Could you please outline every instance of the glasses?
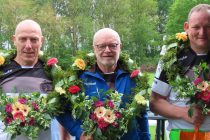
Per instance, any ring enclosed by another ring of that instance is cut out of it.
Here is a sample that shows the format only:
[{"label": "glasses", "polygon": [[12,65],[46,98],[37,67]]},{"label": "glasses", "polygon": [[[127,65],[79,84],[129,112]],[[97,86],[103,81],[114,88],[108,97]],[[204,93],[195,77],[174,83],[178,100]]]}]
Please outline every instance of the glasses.
[{"label": "glasses", "polygon": [[109,44],[99,44],[94,46],[96,46],[98,50],[103,51],[106,49],[107,46],[110,50],[116,50],[119,44],[115,43],[111,43]]}]

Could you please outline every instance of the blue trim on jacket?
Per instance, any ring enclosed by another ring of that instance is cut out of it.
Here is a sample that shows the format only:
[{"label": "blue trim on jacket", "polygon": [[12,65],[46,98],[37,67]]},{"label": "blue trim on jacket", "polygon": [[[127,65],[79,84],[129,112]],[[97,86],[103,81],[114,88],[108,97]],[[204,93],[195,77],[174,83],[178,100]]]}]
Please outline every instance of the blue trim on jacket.
[{"label": "blue trim on jacket", "polygon": [[[89,72],[85,71],[81,76],[82,79],[86,90],[86,95],[93,96],[95,96],[103,100],[102,94],[99,94],[108,90],[109,88],[106,82],[98,72]],[[137,117],[137,119],[132,122],[132,126],[128,133],[124,135],[121,139],[122,140],[128,140],[126,139],[133,140],[150,140],[149,128],[148,121],[148,117],[146,111],[144,111],[141,115],[141,117]],[[117,70],[116,74],[117,74],[115,82],[115,88],[119,93],[123,93],[124,95],[123,101],[127,102],[126,97],[127,96],[131,94],[131,89],[136,86],[135,85],[134,81],[131,80],[130,75],[130,74],[122,70]],[[66,129],[71,135],[76,136],[76,139],[79,140],[81,133],[83,132],[80,126],[81,124],[82,123],[78,120],[74,120],[68,113],[66,113],[57,117],[57,119]]]}]

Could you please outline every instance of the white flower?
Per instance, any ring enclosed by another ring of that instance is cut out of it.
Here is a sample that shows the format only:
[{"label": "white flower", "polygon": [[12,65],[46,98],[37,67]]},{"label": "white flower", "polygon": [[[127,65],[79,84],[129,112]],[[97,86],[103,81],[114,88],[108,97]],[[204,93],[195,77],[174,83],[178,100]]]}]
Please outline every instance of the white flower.
[{"label": "white flower", "polygon": [[67,92],[65,90],[60,87],[55,87],[55,91],[61,94],[65,94]]},{"label": "white flower", "polygon": [[39,53],[39,57],[42,57],[44,54],[44,52],[40,50]]},{"label": "white flower", "polygon": [[97,107],[94,112],[96,114],[97,118],[100,118],[104,116],[106,112],[106,108],[102,107]]},{"label": "white flower", "polygon": [[128,63],[129,66],[133,65],[134,61],[133,60],[129,58]]},{"label": "white flower", "polygon": [[142,105],[146,105],[147,103],[146,99],[141,95],[140,94],[136,94],[134,97],[134,99],[138,104]]},{"label": "white flower", "polygon": [[104,117],[105,122],[111,123],[110,124],[114,122],[116,118],[115,114],[112,112],[114,111],[112,111],[108,109],[107,108],[106,113]]},{"label": "white flower", "polygon": [[93,53],[88,53],[87,56],[92,57],[96,55]]}]

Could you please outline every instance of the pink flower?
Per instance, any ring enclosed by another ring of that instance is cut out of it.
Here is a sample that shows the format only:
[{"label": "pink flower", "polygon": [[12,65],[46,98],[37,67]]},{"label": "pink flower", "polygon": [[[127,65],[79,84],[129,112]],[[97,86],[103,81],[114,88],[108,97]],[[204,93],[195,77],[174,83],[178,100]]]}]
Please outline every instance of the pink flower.
[{"label": "pink flower", "polygon": [[98,124],[98,128],[103,130],[104,129],[109,125],[107,122],[105,122],[104,118],[99,118],[97,124]]},{"label": "pink flower", "polygon": [[114,108],[114,104],[110,99],[107,103],[107,104],[112,110]]},{"label": "pink flower", "polygon": [[39,106],[34,102],[32,102],[32,105],[35,111],[38,111],[39,110]]},{"label": "pink flower", "polygon": [[27,100],[24,98],[19,98],[18,101],[22,104],[26,104]]},{"label": "pink flower", "polygon": [[202,82],[203,81],[202,78],[198,77],[199,78],[196,78],[193,82],[195,86],[196,86]]},{"label": "pink flower", "polygon": [[13,118],[14,120],[18,119],[22,121],[26,120],[25,119],[25,118],[22,112],[20,111],[18,111],[13,114]]},{"label": "pink flower", "polygon": [[122,114],[118,111],[116,111],[114,112],[116,117],[119,118],[123,117],[122,116]]},{"label": "pink flower", "polygon": [[130,78],[134,78],[135,77],[140,73],[140,70],[135,70],[131,73]]},{"label": "pink flower", "polygon": [[58,59],[56,58],[50,58],[47,62],[47,66],[53,66],[58,63]]},{"label": "pink flower", "polygon": [[7,113],[11,113],[12,111],[12,104],[7,104],[5,107],[5,109]]},{"label": "pink flower", "polygon": [[96,108],[99,107],[104,106],[104,103],[101,101],[99,100],[95,102],[94,105]]},{"label": "pink flower", "polygon": [[77,86],[70,86],[68,90],[69,93],[75,94],[79,92],[80,90],[81,89]]}]

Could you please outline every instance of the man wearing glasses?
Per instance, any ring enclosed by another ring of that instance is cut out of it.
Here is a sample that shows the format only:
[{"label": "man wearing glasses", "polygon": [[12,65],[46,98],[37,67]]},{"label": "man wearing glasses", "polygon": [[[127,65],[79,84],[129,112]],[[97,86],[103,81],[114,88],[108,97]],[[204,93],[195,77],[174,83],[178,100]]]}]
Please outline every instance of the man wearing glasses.
[{"label": "man wearing glasses", "polygon": [[[119,68],[119,62],[118,62],[122,46],[120,38],[117,32],[109,28],[103,28],[95,33],[93,40],[93,48],[96,58],[96,64],[89,71],[85,71],[80,77],[82,78],[85,89],[85,94],[91,96],[95,96],[103,100],[104,97],[102,95],[99,91],[103,91],[104,92],[110,89],[116,90],[120,93],[127,95],[131,94],[131,90],[135,85],[134,81],[132,81],[130,77],[130,73],[129,73]],[[142,116],[134,120],[133,126],[129,129],[128,133],[122,136],[120,140],[128,140],[126,139],[135,140],[150,140],[150,137],[148,127],[148,120],[146,112],[145,112],[140,115]],[[77,140],[81,140],[94,139],[90,136],[85,136],[81,128],[81,122],[73,120],[72,116],[66,113],[67,114],[62,115],[57,118],[60,123],[65,127],[68,132],[75,136]]]}]

